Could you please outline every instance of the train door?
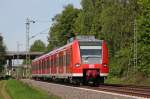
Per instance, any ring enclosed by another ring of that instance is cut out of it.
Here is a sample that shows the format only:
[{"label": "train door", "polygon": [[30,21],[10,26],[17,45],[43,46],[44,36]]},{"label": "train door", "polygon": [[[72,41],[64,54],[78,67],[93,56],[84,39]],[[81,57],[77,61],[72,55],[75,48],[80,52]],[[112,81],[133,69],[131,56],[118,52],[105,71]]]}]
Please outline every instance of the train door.
[{"label": "train door", "polygon": [[72,48],[68,48],[70,49],[67,49],[66,54],[66,64],[67,68],[66,66],[66,71],[68,74],[72,74],[72,68],[73,70],[72,65]]}]

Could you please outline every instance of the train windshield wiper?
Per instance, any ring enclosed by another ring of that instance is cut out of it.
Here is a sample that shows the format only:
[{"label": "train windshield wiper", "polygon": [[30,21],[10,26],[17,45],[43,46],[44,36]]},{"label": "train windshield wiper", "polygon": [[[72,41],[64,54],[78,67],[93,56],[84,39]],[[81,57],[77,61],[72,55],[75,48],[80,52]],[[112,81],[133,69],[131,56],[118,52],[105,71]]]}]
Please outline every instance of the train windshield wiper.
[{"label": "train windshield wiper", "polygon": [[102,56],[98,55],[83,55],[82,58],[100,58]]}]

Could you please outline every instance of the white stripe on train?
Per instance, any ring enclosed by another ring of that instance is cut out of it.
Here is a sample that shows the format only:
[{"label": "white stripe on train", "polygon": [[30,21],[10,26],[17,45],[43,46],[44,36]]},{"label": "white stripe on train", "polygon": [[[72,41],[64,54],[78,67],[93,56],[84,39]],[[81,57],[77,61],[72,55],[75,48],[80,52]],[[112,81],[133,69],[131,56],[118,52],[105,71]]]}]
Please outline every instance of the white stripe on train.
[{"label": "white stripe on train", "polygon": [[[50,77],[54,76],[58,78],[62,78],[73,77],[82,77],[83,75],[83,73],[74,73],[70,74],[72,73],[69,73],[65,74],[32,74],[32,77]],[[100,76],[108,76],[108,73],[100,73]]]}]

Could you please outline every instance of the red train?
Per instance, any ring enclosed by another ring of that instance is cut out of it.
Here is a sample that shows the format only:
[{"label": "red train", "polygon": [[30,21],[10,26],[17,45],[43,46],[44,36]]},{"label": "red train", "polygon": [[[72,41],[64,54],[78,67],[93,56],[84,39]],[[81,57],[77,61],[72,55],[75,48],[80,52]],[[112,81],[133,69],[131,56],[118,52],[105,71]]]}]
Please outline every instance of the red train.
[{"label": "red train", "polygon": [[71,82],[72,83],[81,83],[86,84],[90,82],[94,83],[92,84],[97,84],[104,83],[104,79],[107,77],[108,73],[108,50],[106,44],[107,43],[103,40],[98,40],[93,37],[95,36],[77,36],[76,39],[72,40],[66,45],[60,48],[54,50],[33,60],[32,63],[32,77],[35,78],[39,78],[56,79],[60,79]]}]

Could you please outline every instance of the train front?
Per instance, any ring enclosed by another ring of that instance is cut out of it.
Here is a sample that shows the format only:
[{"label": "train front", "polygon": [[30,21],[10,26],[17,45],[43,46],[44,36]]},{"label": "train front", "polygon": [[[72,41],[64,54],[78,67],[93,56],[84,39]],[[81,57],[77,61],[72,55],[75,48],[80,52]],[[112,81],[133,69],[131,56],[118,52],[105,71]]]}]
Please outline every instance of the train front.
[{"label": "train front", "polygon": [[107,43],[103,40],[97,40],[94,38],[90,38],[88,37],[87,39],[87,37],[83,39],[79,39],[78,41],[80,62],[79,67],[75,66],[79,69],[77,71],[82,74],[83,83],[86,84],[90,83],[97,84],[103,84],[105,79],[108,75],[108,50],[106,44]]}]

